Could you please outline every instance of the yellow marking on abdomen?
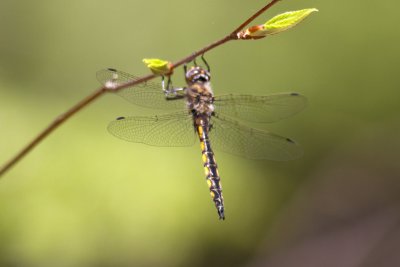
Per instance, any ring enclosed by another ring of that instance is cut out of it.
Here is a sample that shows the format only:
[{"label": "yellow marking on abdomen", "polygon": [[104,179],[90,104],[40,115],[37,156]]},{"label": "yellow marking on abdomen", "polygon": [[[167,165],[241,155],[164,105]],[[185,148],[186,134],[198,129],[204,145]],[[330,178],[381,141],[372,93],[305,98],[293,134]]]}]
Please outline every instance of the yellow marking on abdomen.
[{"label": "yellow marking on abdomen", "polygon": [[203,163],[207,163],[208,160],[207,157],[205,153],[203,153],[202,156]]},{"label": "yellow marking on abdomen", "polygon": [[215,198],[215,193],[212,191],[210,191],[210,194],[213,199]]},{"label": "yellow marking on abdomen", "polygon": [[200,143],[200,145],[202,152],[205,150],[205,144],[202,140]]},{"label": "yellow marking on abdomen", "polygon": [[203,128],[200,124],[198,127],[198,134],[200,138],[203,136]]},{"label": "yellow marking on abdomen", "polygon": [[204,169],[206,177],[208,177],[210,173],[209,169],[206,165],[206,167],[204,167]]}]

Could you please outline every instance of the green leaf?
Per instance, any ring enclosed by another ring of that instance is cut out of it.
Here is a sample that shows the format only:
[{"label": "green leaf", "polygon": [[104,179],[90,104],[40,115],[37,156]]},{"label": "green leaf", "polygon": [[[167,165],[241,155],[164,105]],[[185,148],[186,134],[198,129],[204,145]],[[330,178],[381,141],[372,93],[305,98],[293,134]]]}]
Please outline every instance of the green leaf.
[{"label": "green leaf", "polygon": [[286,30],[292,27],[293,27],[299,23],[312,13],[319,11],[315,8],[308,8],[310,9],[305,9],[301,10],[286,12],[278,15],[274,17],[265,23],[263,31],[265,35],[270,35],[278,33]]},{"label": "green leaf", "polygon": [[286,12],[278,15],[274,17],[268,21],[264,24],[258,25],[253,26],[246,29],[237,33],[237,39],[247,40],[254,39],[260,39],[265,37],[269,35],[275,34],[286,30],[293,27],[299,23],[312,13],[318,11],[318,10],[314,8],[305,9],[301,10]]},{"label": "green leaf", "polygon": [[162,75],[171,73],[172,67],[172,63],[168,61],[152,58],[154,59],[143,59],[143,61],[150,70],[155,74]]}]

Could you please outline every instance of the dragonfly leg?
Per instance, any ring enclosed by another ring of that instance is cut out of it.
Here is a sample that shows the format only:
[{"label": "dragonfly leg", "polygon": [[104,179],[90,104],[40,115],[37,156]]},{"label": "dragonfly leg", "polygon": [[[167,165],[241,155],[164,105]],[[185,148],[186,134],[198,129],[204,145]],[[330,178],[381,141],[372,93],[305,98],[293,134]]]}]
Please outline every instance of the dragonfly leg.
[{"label": "dragonfly leg", "polygon": [[170,88],[170,89],[165,91],[166,100],[168,100],[181,99],[185,97],[186,93],[186,88],[184,87],[180,88]]},{"label": "dragonfly leg", "polygon": [[160,76],[162,77],[162,89],[167,95],[167,93],[171,93],[173,90],[173,85],[172,83],[171,76],[168,76],[166,88],[165,85],[165,78],[164,76]]},{"label": "dragonfly leg", "polygon": [[165,85],[164,76],[162,76],[162,88],[164,92],[165,96],[167,100],[180,99],[184,97],[185,97],[186,92],[186,88],[174,88],[173,85],[171,77],[172,76],[168,76],[166,88]]},{"label": "dragonfly leg", "polygon": [[173,86],[172,83],[171,76],[168,76],[167,86],[166,90],[168,91],[172,91],[171,90]]},{"label": "dragonfly leg", "polygon": [[[202,54],[201,57],[202,60],[207,69],[208,72],[210,72],[210,66],[206,60],[204,56],[204,54]],[[196,61],[196,58],[194,58],[193,61],[194,66],[196,66],[197,68],[198,65]],[[184,69],[186,74],[186,67]]]},{"label": "dragonfly leg", "polygon": [[202,53],[201,58],[207,68],[207,71],[210,72],[210,67],[204,56],[204,53],[203,55]]},{"label": "dragonfly leg", "polygon": [[161,82],[162,86],[162,90],[165,92],[166,91],[165,86],[165,79],[164,75],[161,76],[162,80]]},{"label": "dragonfly leg", "polygon": [[165,95],[167,99],[167,100],[172,99],[176,99],[178,94],[177,91],[179,91],[180,88],[173,88],[171,77],[172,76],[168,76],[167,83],[166,87],[165,84],[165,78],[166,77],[162,76],[162,90],[163,90]]}]

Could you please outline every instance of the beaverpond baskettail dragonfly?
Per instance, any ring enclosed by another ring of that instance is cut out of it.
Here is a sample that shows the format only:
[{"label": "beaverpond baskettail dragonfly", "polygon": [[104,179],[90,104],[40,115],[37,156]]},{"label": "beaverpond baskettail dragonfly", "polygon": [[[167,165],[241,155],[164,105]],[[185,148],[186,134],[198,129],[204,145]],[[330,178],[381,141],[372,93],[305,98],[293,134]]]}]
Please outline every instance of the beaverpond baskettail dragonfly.
[{"label": "beaverpond baskettail dragonfly", "polygon": [[[306,104],[306,98],[298,93],[282,93],[263,96],[227,94],[229,95],[214,96],[210,83],[210,71],[207,63],[207,70],[199,66],[195,65],[187,70],[185,65],[185,75],[187,86],[180,88],[164,88],[163,83],[147,82],[118,91],[118,94],[130,102],[137,105],[155,109],[176,110],[172,113],[153,116],[142,116],[120,117],[110,123],[107,130],[115,136],[123,140],[155,146],[190,146],[194,144],[196,137],[199,138],[207,183],[220,219],[225,219],[222,191],[217,165],[211,143],[213,148],[250,159],[291,160],[297,158],[302,155],[302,150],[293,140],[265,131],[246,126],[237,120],[261,123],[270,123],[286,118],[302,110]],[[138,79],[137,77],[128,73],[110,68],[102,70],[97,73],[97,79],[106,86],[111,86]]]}]

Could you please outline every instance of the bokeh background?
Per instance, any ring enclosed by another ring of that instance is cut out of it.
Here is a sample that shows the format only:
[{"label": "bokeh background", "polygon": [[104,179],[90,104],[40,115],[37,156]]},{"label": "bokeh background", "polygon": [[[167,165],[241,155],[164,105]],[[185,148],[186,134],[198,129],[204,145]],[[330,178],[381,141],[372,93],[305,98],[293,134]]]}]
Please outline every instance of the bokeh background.
[{"label": "bokeh background", "polygon": [[[230,93],[261,94],[295,91],[308,96],[308,108],[292,118],[274,124],[257,126],[292,138],[301,143],[305,152],[302,158],[289,162],[251,161],[216,151],[224,189],[227,219],[219,222],[204,179],[199,147],[181,148],[160,148],[125,142],[115,138],[105,130],[108,122],[119,116],[149,114],[157,112],[134,106],[115,95],[106,95],[71,118],[0,179],[0,266],[321,266],[398,266],[400,241],[400,140],[400,94],[399,90],[400,36],[397,20],[400,3],[384,1],[350,1],[284,0],[254,22],[261,23],[281,12],[313,7],[320,10],[294,29],[262,40],[230,42],[208,53],[207,59],[212,68],[214,90],[217,94]],[[95,77],[96,71],[106,67],[114,67],[138,75],[148,74],[141,58],[156,57],[176,61],[228,33],[268,1],[259,0],[187,1],[88,0],[52,1],[1,0],[0,6],[0,163],[5,162],[62,112],[100,86]],[[174,83],[182,84],[181,70],[177,68]]]}]

